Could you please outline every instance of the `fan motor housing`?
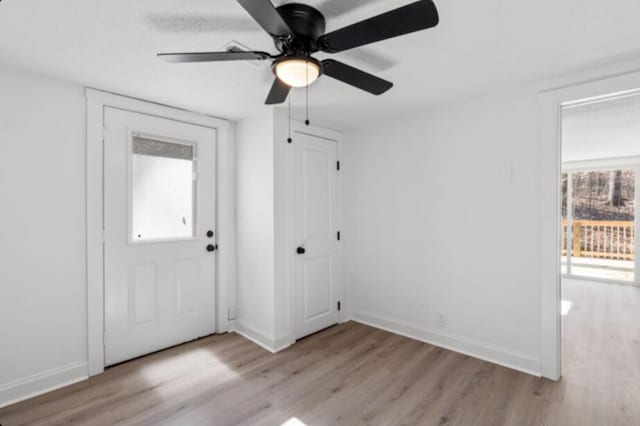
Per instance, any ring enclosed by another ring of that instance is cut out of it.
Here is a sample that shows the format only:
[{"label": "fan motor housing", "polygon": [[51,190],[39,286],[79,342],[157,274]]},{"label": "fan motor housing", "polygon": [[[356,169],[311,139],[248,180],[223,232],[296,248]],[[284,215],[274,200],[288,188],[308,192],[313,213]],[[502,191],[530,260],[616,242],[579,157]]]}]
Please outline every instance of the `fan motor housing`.
[{"label": "fan motor housing", "polygon": [[[277,10],[284,20],[289,26],[296,37],[293,43],[307,43],[309,50],[315,50],[318,38],[325,34],[326,28],[326,21],[324,15],[316,9],[308,5],[297,3],[288,3],[277,8]],[[288,50],[287,47],[293,47],[284,42],[282,46],[277,46],[281,51]]]}]

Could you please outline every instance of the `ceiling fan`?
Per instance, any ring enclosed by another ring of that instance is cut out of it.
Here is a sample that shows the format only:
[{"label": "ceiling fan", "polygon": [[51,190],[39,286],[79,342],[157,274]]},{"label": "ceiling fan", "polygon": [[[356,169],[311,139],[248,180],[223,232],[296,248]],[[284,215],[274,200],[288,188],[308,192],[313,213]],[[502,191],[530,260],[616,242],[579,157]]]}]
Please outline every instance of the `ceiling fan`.
[{"label": "ceiling fan", "polygon": [[329,33],[325,34],[326,20],[322,13],[310,6],[298,3],[288,3],[276,8],[269,0],[237,0],[240,4],[274,40],[275,46],[280,53],[276,55],[258,51],[237,51],[182,53],[162,53],[157,55],[165,61],[174,63],[230,61],[239,60],[273,60],[272,69],[276,77],[265,104],[279,104],[285,102],[292,87],[307,87],[323,74],[378,96],[389,90],[394,84],[334,59],[317,60],[311,55],[318,52],[335,53],[437,26],[439,19],[437,10],[432,0],[421,0]]}]

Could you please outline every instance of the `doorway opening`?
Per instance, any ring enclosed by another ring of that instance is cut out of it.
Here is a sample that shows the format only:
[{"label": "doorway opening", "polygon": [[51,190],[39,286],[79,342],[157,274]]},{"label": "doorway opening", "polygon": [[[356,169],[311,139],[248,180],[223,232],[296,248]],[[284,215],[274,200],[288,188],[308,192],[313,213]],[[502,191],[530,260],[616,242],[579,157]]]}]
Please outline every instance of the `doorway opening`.
[{"label": "doorway opening", "polygon": [[561,185],[562,197],[561,212],[562,216],[561,255],[562,274],[564,278],[573,278],[610,283],[638,284],[637,272],[636,205],[640,163],[640,94],[634,93],[569,104],[562,107],[562,164]]},{"label": "doorway opening", "polygon": [[[594,410],[584,415],[595,424],[607,423],[613,412],[639,413],[626,403],[626,395],[633,392],[635,380],[640,380],[640,371],[634,365],[640,354],[637,339],[640,334],[640,295],[638,261],[638,218],[636,212],[639,195],[640,161],[640,91],[563,104],[561,110],[561,170],[560,177],[561,199],[560,207],[561,221],[560,257],[561,271],[561,347],[563,380],[588,390],[581,395]],[[617,402],[605,405],[605,400]]]}]

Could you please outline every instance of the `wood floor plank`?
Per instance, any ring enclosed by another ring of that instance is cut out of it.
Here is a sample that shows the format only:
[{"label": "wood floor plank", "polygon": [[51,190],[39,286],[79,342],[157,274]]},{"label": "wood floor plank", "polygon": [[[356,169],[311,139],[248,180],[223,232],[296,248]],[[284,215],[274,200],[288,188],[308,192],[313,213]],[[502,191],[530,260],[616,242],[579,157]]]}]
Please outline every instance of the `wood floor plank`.
[{"label": "wood floor plank", "polygon": [[272,354],[236,334],[209,337],[110,368],[100,376],[0,410],[0,423],[4,426],[34,425],[43,426],[66,424],[79,425],[279,425],[295,419],[309,426],[332,425],[450,425],[463,426],[530,425],[561,426],[640,425],[640,288],[574,281],[565,283],[564,298],[574,303],[569,315],[563,319],[563,379],[556,383],[353,322],[346,323],[320,332],[277,354]]}]

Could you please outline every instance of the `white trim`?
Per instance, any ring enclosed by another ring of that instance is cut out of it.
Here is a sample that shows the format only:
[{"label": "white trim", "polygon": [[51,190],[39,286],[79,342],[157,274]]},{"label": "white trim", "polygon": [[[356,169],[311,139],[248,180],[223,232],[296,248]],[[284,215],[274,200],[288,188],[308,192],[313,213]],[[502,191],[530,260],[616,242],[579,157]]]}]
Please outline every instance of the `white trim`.
[{"label": "white trim", "polygon": [[88,88],[86,92],[87,112],[86,190],[87,204],[86,208],[87,256],[88,342],[88,375],[93,376],[104,372],[104,309],[103,274],[103,153],[104,107],[110,107],[216,129],[218,141],[217,174],[217,241],[220,247],[217,253],[216,324],[216,332],[221,333],[229,330],[228,312],[230,295],[235,294],[235,181],[233,165],[235,164],[235,150],[232,138],[233,128],[228,121],[217,118]]},{"label": "white trim", "polygon": [[8,406],[24,400],[38,396],[52,391],[87,379],[87,364],[86,360],[82,360],[58,367],[17,380],[0,385],[0,408]]},{"label": "white trim", "polygon": [[540,273],[541,339],[541,375],[556,381],[560,378],[561,358],[560,346],[561,321],[561,283],[560,279],[561,269],[561,252],[560,248],[561,236],[561,187],[560,145],[558,141],[561,135],[559,131],[560,113],[559,105],[553,103],[544,105],[543,119],[548,125],[542,127],[542,133],[540,153],[540,174],[541,178],[540,189],[541,210],[540,215],[540,247],[541,251],[539,269]]},{"label": "white trim", "polygon": [[218,138],[216,158],[217,162],[216,168],[217,196],[216,210],[217,230],[216,241],[219,246],[216,258],[217,263],[216,268],[217,276],[216,299],[218,303],[216,309],[216,333],[225,333],[232,327],[229,318],[229,310],[236,307],[236,270],[237,266],[236,233],[236,161],[235,128],[233,124],[226,122],[227,125],[218,129]]},{"label": "white trim", "polygon": [[350,310],[353,321],[367,325],[433,345],[499,365],[539,377],[541,376],[540,367],[540,361],[535,355],[518,352],[510,349],[474,340],[435,329],[425,327],[396,319],[381,316],[367,312],[356,310]]},{"label": "white trim", "polygon": [[615,93],[610,95],[602,96],[597,96],[593,98],[589,98],[581,100],[575,101],[566,102],[564,105],[564,110],[568,109],[577,108],[581,107],[615,100],[619,100],[640,95],[640,90],[632,90],[630,91],[624,91],[621,93]]},{"label": "white trim", "polygon": [[629,93],[640,88],[640,64],[635,61],[630,63],[616,64],[555,81],[555,86],[540,92],[541,115],[540,170],[541,177],[540,186],[541,209],[540,214],[540,260],[541,346],[540,350],[543,376],[557,381],[561,375],[561,315],[560,242],[561,234],[560,223],[561,123],[561,109],[562,105],[609,96],[615,93],[620,94]]},{"label": "white trim", "polygon": [[260,346],[271,353],[276,353],[285,349],[292,345],[287,336],[281,339],[272,339],[268,337],[268,333],[259,330],[240,321],[236,320],[233,324],[233,329],[229,332],[234,332],[243,337]]},{"label": "white trim", "polygon": [[617,157],[597,159],[573,161],[562,162],[562,171],[563,173],[587,170],[605,170],[613,168],[627,168],[629,169],[637,167],[640,163],[640,156],[630,156],[628,157]]}]

